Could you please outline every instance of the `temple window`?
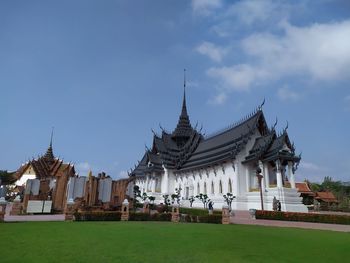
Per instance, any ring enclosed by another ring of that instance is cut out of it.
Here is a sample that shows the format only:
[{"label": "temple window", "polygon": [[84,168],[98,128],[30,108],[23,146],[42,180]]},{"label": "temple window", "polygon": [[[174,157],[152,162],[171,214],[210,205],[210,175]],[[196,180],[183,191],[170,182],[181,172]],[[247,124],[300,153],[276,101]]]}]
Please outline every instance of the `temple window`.
[{"label": "temple window", "polygon": [[220,179],[219,184],[219,193],[222,194],[223,193],[222,186],[222,182]]},{"label": "temple window", "polygon": [[211,187],[211,194],[214,194],[214,182],[212,180]]},{"label": "temple window", "polygon": [[204,184],[204,194],[207,194],[207,186],[205,181]]},{"label": "temple window", "polygon": [[231,193],[232,193],[232,186],[231,179],[229,179],[228,184],[228,192]]},{"label": "temple window", "polygon": [[200,185],[198,181],[197,186],[197,195],[201,194],[200,193]]}]

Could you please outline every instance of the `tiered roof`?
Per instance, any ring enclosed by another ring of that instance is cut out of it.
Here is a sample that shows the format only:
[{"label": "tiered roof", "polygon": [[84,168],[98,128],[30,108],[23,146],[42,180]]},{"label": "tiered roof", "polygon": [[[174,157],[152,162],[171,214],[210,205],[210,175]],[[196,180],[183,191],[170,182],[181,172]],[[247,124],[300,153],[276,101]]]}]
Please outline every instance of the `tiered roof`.
[{"label": "tiered roof", "polygon": [[41,156],[36,159],[32,159],[21,166],[16,172],[14,176],[17,180],[21,177],[30,166],[34,169],[37,178],[44,178],[48,177],[61,176],[65,174],[72,176],[76,174],[75,169],[73,165],[69,163],[65,163],[60,159],[55,157],[53,153],[52,142],[52,138],[50,144],[45,154]]},{"label": "tiered roof", "polygon": [[178,123],[174,131],[171,134],[163,130],[161,135],[154,134],[152,149],[147,149],[141,161],[135,166],[130,175],[143,176],[147,173],[164,171],[163,167],[183,171],[205,168],[209,166],[228,161],[234,160],[239,152],[243,149],[254,134],[260,134],[246,158],[245,162],[255,161],[263,159],[270,160],[277,158],[281,158],[288,160],[299,161],[301,157],[296,157],[294,146],[290,143],[287,132],[287,128],[278,136],[274,128],[269,129],[265,120],[261,105],[252,113],[237,123],[209,137],[204,137],[198,129],[192,127],[187,113],[186,100],[186,95],[184,90],[182,108]]}]

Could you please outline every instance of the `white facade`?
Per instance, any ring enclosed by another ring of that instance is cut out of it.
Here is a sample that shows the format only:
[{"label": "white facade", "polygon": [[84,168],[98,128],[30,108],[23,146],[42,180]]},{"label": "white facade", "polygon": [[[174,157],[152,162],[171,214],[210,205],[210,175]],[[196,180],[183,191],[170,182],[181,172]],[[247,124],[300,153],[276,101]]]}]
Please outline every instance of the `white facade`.
[{"label": "white facade", "polygon": [[[255,140],[256,136],[252,136],[245,148],[238,154],[234,160],[226,161],[216,165],[184,172],[166,169],[163,165],[164,173],[151,173],[145,176],[136,179],[136,185],[138,185],[142,193],[145,192],[150,196],[155,196],[158,204],[164,202],[163,195],[175,193],[175,189],[181,188],[181,206],[190,207],[189,197],[194,197],[200,193],[205,194],[214,202],[214,209],[221,209],[226,204],[223,197],[224,194],[231,193],[236,197],[232,203],[232,209],[238,210],[261,209],[261,201],[258,180],[256,174],[257,167],[250,164],[243,164],[244,161]],[[273,198],[276,197],[281,203],[281,211],[306,212],[308,211],[306,206],[302,204],[302,199],[295,186],[293,165],[290,161],[285,166],[278,160],[274,162],[275,167],[272,167],[271,162],[263,162],[259,161],[259,166],[263,177],[262,182],[263,203],[265,210],[272,210],[272,206]],[[193,202],[193,207],[203,207],[203,203],[197,199]],[[287,178],[289,183],[285,183]]]}]

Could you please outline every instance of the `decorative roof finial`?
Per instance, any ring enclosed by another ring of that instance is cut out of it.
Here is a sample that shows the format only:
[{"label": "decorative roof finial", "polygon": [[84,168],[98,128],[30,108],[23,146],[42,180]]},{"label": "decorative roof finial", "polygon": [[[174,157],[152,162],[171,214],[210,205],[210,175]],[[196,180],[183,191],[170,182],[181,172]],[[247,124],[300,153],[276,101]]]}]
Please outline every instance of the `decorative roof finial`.
[{"label": "decorative roof finial", "polygon": [[261,110],[262,108],[265,103],[265,96],[263,100],[263,101],[258,108],[258,110]]},{"label": "decorative roof finial", "polygon": [[54,130],[54,126],[53,125],[52,129],[50,143],[50,147],[52,147],[53,135]]},{"label": "decorative roof finial", "polygon": [[54,156],[52,147],[53,135],[54,127],[52,127],[51,137],[50,140],[50,144],[44,156],[45,159],[50,163],[54,162]]},{"label": "decorative roof finial", "polygon": [[184,89],[186,86],[186,69],[184,69]]}]

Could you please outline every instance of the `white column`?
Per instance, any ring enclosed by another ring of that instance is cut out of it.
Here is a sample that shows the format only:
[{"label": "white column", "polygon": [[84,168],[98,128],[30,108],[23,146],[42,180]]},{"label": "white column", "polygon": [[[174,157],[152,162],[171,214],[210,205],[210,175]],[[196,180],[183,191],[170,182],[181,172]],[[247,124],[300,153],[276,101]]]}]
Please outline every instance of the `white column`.
[{"label": "white column", "polygon": [[282,188],[283,186],[282,176],[281,169],[282,168],[281,165],[280,161],[278,159],[276,162],[276,172],[277,186],[278,188]]},{"label": "white column", "polygon": [[145,191],[146,192],[148,192],[149,188],[149,184],[150,180],[149,179],[149,175],[147,175],[146,178]]},{"label": "white column", "polygon": [[291,185],[291,189],[292,187],[293,189],[296,188],[295,183],[295,176],[293,172],[293,164],[292,162],[288,162],[288,171],[289,181]]},{"label": "white column", "polygon": [[161,190],[162,193],[167,194],[168,194],[169,190],[169,173],[167,168],[163,165],[164,173],[162,177]]},{"label": "white column", "polygon": [[152,189],[151,189],[153,194],[154,192],[155,194],[156,182],[155,175],[151,176],[153,177],[152,180]]},{"label": "white column", "polygon": [[249,192],[250,188],[250,179],[249,170],[249,166],[247,165],[245,166],[246,170],[246,192]]},{"label": "white column", "polygon": [[264,166],[263,164],[260,160],[259,162],[259,168],[261,169],[261,173],[263,177],[261,181],[262,192],[265,192],[265,178],[264,180],[265,176]]},{"label": "white column", "polygon": [[265,163],[264,166],[264,175],[265,183],[265,187],[268,188],[270,187],[269,176],[269,174],[268,163]]},{"label": "white column", "polygon": [[234,161],[232,164],[232,176],[230,176],[231,180],[232,188],[233,193],[237,196],[239,196],[240,192],[239,181],[238,170],[237,172],[238,167]]}]

